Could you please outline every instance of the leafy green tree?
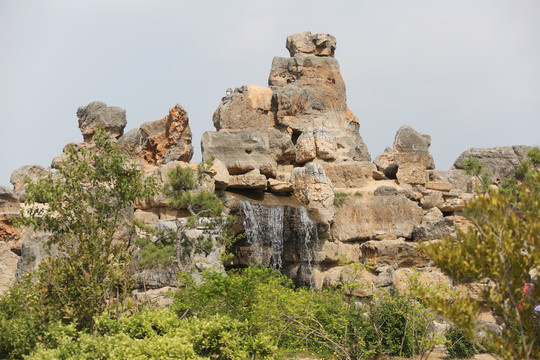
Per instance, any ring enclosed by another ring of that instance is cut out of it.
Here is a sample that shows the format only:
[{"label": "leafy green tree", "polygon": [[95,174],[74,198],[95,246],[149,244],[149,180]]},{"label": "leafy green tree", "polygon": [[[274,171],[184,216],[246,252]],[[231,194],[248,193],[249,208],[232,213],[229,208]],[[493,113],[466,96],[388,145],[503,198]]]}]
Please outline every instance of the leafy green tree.
[{"label": "leafy green tree", "polygon": [[94,137],[94,145],[78,152],[74,146],[68,146],[65,152],[66,157],[57,172],[27,185],[25,197],[25,208],[21,213],[20,224],[29,225],[50,233],[49,241],[50,257],[42,262],[37,273],[37,285],[43,307],[51,316],[70,321],[76,321],[79,328],[93,328],[93,315],[99,314],[105,309],[121,303],[129,295],[131,280],[129,268],[132,257],[131,235],[125,213],[137,199],[143,199],[155,193],[156,187],[150,178],[145,180],[135,165],[129,165],[119,146],[107,137],[103,130],[99,130]]},{"label": "leafy green tree", "polygon": [[[475,317],[480,305],[487,306],[501,319],[504,325],[502,337],[488,331],[488,341],[496,347],[504,358],[513,359],[536,359],[540,357],[539,342],[539,319],[533,312],[535,301],[540,300],[540,283],[537,277],[534,281],[532,294],[524,295],[524,286],[529,274],[540,272],[540,218],[540,172],[531,169],[524,177],[523,182],[513,191],[508,192],[492,190],[480,194],[466,206],[465,216],[474,224],[466,231],[458,231],[457,239],[448,238],[438,242],[433,242],[424,247],[425,252],[434,260],[435,264],[457,284],[461,286],[460,290],[454,292],[442,289],[435,291],[420,289],[419,293],[426,303],[447,316],[464,330],[465,335],[471,338],[474,334]],[[469,292],[472,282],[481,287],[481,291]]]}]

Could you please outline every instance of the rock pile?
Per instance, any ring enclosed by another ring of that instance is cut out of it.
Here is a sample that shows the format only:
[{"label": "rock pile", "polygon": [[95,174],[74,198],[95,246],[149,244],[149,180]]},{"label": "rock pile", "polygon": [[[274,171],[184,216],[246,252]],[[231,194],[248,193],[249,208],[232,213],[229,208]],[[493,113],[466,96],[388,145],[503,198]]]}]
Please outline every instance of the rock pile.
[{"label": "rock pile", "polygon": [[[447,173],[437,170],[429,150],[431,138],[405,125],[398,130],[393,144],[371,162],[370,154],[359,133],[359,120],[347,107],[345,85],[335,56],[336,40],[332,35],[304,32],[288,36],[286,45],[291,57],[274,57],[267,87],[248,85],[239,87],[221,101],[212,117],[216,131],[205,132],[201,141],[203,160],[215,159],[198,184],[200,190],[216,191],[231,212],[239,217],[238,233],[249,231],[246,224],[264,220],[262,215],[246,221],[246,208],[256,208],[259,214],[273,214],[276,218],[259,228],[280,241],[263,241],[260,250],[274,264],[281,264],[284,272],[300,284],[310,284],[316,287],[335,286],[351,278],[345,262],[373,262],[374,268],[361,274],[366,286],[358,295],[370,295],[376,286],[398,285],[414,269],[422,270],[425,277],[439,281],[447,281],[419,251],[418,242],[455,235],[455,227],[467,228],[468,222],[459,213],[474,195],[474,180],[464,172],[465,159],[473,158],[485,164],[495,183],[513,172],[530,147],[518,146],[487,149],[470,149],[463,153]],[[118,143],[147,176],[153,176],[160,183],[167,182],[167,172],[177,166],[196,168],[196,164],[189,163],[193,154],[192,138],[187,111],[180,105],[173,106],[164,118],[144,124],[125,133],[126,110],[99,102],[94,102],[78,109],[77,114],[84,142],[73,144],[80,150],[94,146],[92,136],[100,125]],[[25,177],[33,180],[51,171],[39,166],[24,166],[14,172],[11,178],[12,188],[0,186],[0,293],[6,289],[23,273],[35,267],[44,256],[43,244],[48,235],[13,227],[13,219],[24,206]],[[186,211],[170,208],[164,194],[134,205],[132,216],[153,226],[173,232],[185,221]],[[179,250],[177,260],[169,269],[134,271],[134,276],[140,286],[151,287],[175,286],[174,275],[184,261],[192,261],[203,269],[207,260],[216,262],[220,254],[218,249],[206,256],[198,254],[196,259],[186,259]],[[243,241],[233,250],[234,258],[226,265],[230,267],[246,266],[254,251],[252,243]],[[60,155],[52,161],[52,168],[60,167],[66,155]],[[204,228],[193,230],[193,236],[200,236]],[[308,224],[310,231],[298,231]]]}]

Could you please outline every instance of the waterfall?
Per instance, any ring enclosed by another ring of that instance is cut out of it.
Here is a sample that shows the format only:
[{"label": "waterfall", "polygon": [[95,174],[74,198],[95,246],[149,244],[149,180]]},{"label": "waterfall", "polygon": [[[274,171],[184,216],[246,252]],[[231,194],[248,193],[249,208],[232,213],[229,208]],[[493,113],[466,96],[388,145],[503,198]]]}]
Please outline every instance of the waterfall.
[{"label": "waterfall", "polygon": [[277,269],[281,269],[282,265],[284,210],[284,206],[265,206],[241,200],[240,205],[244,214],[243,219],[243,224],[248,242],[252,249],[252,254],[250,260],[253,263],[267,263],[266,258],[268,255],[264,248],[270,249],[269,260],[270,266]]},{"label": "waterfall", "polygon": [[318,244],[318,234],[316,224],[309,217],[306,209],[302,207],[292,207],[280,205],[276,206],[263,205],[246,201],[239,201],[242,219],[247,241],[251,249],[248,263],[259,263],[281,270],[284,265],[299,264],[301,268],[305,270],[301,273],[291,275],[301,284],[313,285],[313,271],[312,267],[313,255],[313,250]]}]

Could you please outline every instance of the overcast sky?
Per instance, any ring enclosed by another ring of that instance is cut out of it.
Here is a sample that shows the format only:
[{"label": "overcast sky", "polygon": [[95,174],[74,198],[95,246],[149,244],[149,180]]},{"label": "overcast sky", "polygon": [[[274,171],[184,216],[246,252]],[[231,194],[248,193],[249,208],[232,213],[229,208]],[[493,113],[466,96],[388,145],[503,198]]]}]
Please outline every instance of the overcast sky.
[{"label": "overcast sky", "polygon": [[469,148],[523,144],[540,145],[540,0],[451,0],[260,1],[62,0],[0,0],[0,184],[9,185],[10,174],[18,167],[29,164],[48,165],[67,143],[82,140],[76,117],[76,108],[97,100],[127,109],[128,131],[144,122],[162,118],[174,104],[179,103],[188,111],[196,152],[193,161],[200,161],[200,140],[204,131],[213,130],[212,117],[226,88],[250,84],[266,86],[273,56],[289,56],[285,46],[286,36],[298,32],[329,33],[337,37],[336,54],[347,89],[349,108],[360,118],[360,132],[373,158],[391,145],[397,129],[404,123],[432,137],[431,151],[438,169],[447,170],[460,153]]}]

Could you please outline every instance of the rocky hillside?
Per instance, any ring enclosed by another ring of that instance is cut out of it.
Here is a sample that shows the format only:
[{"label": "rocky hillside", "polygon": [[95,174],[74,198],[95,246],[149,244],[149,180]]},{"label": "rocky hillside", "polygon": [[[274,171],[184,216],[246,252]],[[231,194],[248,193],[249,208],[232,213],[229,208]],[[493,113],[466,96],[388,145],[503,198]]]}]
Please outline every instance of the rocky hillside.
[{"label": "rocky hillside", "polygon": [[[466,150],[448,172],[437,170],[429,150],[431,138],[404,124],[396,133],[394,143],[373,160],[359,132],[360,122],[347,105],[346,89],[335,54],[337,40],[331,35],[305,32],[289,36],[286,43],[290,58],[274,57],[267,87],[247,85],[239,87],[221,101],[213,116],[214,131],[205,133],[201,140],[203,160],[213,159],[213,164],[199,184],[199,188],[216,192],[226,205],[229,213],[237,216],[236,232],[245,235],[232,250],[233,256],[224,267],[241,267],[257,261],[280,269],[298,284],[317,287],[331,286],[347,280],[343,261],[374,262],[373,270],[365,272],[363,279],[367,286],[357,295],[369,295],[376,286],[399,285],[402,278],[414,269],[421,270],[425,277],[444,282],[444,278],[418,250],[417,242],[455,235],[455,226],[462,227],[468,223],[460,214],[466,201],[472,198],[475,180],[464,173],[464,161],[472,157],[485,164],[495,184],[513,172],[530,147],[520,146]],[[127,123],[125,110],[95,101],[76,110],[84,142],[75,144],[79,150],[93,147],[92,136],[100,125],[118,142],[141,171],[163,183],[169,170],[177,166],[196,168],[196,164],[189,163],[193,153],[192,138],[187,112],[181,105],[174,105],[163,119],[145,123],[139,128],[124,132]],[[4,291],[28,270],[36,267],[45,255],[43,247],[47,234],[13,226],[12,221],[24,206],[24,178],[34,179],[53,170],[29,164],[14,171],[10,180],[12,187],[0,186],[0,292]],[[129,216],[159,228],[175,230],[187,213],[170,207],[165,196],[160,195],[131,209]],[[218,248],[195,259],[184,259],[180,251],[174,264],[170,268],[133,273],[139,285],[154,288],[175,285],[175,274],[183,262],[192,261],[200,269],[217,264],[222,248]],[[66,156],[61,154],[52,160],[51,169],[60,167]]]}]

